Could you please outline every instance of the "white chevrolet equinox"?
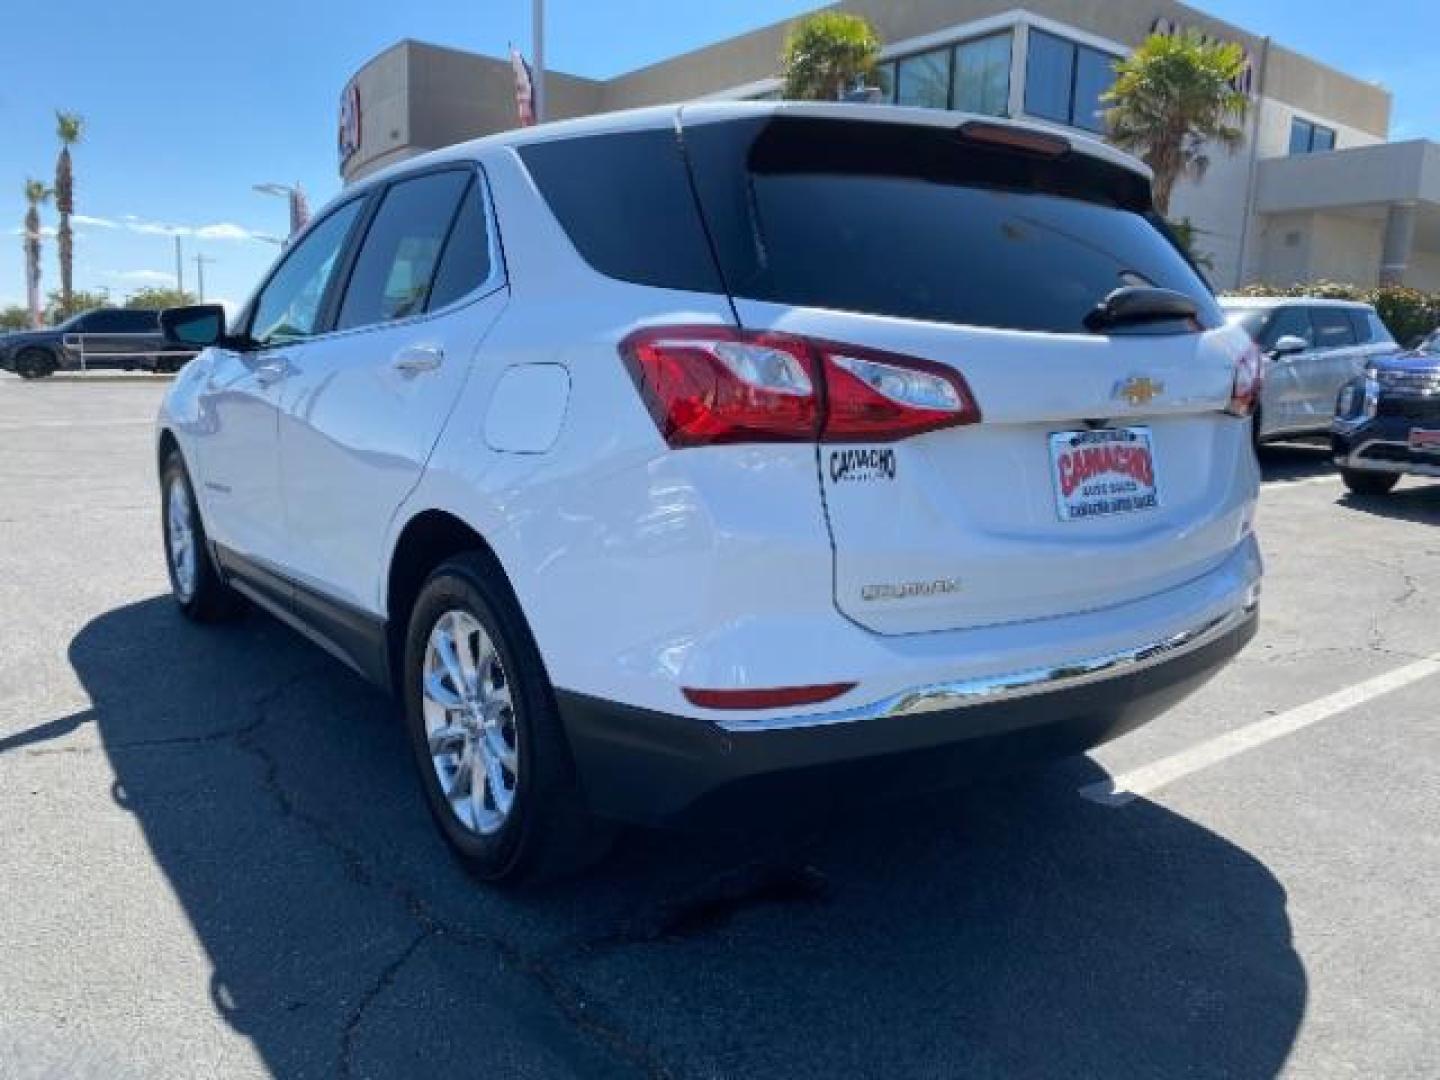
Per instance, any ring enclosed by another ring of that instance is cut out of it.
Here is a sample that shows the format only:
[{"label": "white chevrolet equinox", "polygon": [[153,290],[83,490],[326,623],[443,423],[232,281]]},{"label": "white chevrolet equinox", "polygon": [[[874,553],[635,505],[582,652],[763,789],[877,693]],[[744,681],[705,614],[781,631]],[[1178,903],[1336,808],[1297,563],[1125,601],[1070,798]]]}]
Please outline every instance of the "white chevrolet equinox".
[{"label": "white chevrolet equinox", "polygon": [[526,877],[572,863],[612,821],[731,827],[890,790],[921,791],[1026,761],[1079,753],[1157,716],[1225,664],[1255,633],[1261,564],[1252,530],[1258,477],[1249,437],[1260,357],[1242,329],[1228,328],[1210,290],[1153,211],[1148,173],[1133,160],[1080,135],[932,111],[847,105],[707,104],[640,111],[498,135],[405,162],[350,187],[289,246],[232,326],[214,306],[165,312],[170,340],[205,349],[172,385],[157,422],[164,534],[174,598],[188,617],[217,620],[247,598],[399,697],[428,803],[447,840],[483,878]]}]

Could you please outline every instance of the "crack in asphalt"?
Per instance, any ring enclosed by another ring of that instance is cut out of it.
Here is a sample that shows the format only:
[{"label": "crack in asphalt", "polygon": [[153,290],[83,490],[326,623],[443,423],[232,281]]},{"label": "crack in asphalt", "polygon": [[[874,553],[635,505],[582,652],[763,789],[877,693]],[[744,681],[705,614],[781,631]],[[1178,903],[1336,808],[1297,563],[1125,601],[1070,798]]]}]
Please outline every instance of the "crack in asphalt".
[{"label": "crack in asphalt", "polygon": [[437,916],[423,896],[404,882],[376,873],[365,853],[337,834],[329,822],[301,808],[280,782],[278,758],[255,739],[272,717],[271,708],[294,684],[279,686],[255,704],[261,715],[229,734],[236,747],[256,758],[262,766],[261,786],[285,816],[299,824],[339,859],[345,878],[353,885],[380,890],[396,902],[419,927],[421,932],[383,970],[361,998],[361,1006],[345,1025],[336,1066],[343,1076],[353,1069],[353,1048],[369,1005],[392,983],[425,939],[442,934],[468,946],[492,950],[505,966],[529,978],[573,1028],[652,1080],[669,1080],[674,1074],[646,1048],[596,1012],[579,991],[555,971],[553,963],[528,953],[499,937],[479,932]]},{"label": "crack in asphalt", "polygon": [[353,1073],[355,1040],[371,1005],[394,984],[402,970],[425,943],[434,936],[434,930],[428,928],[420,931],[412,941],[388,964],[382,969],[374,983],[365,991],[347,1019],[342,1030],[340,1055],[337,1064],[337,1076],[344,1080],[349,1080]]}]

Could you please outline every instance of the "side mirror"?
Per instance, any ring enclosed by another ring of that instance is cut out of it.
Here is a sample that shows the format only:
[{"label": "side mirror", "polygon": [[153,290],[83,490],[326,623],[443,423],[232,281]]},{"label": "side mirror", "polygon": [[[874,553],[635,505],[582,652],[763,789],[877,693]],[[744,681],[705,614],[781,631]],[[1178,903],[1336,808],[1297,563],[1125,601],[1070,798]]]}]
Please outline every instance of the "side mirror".
[{"label": "side mirror", "polygon": [[193,305],[184,307],[165,309],[160,314],[160,326],[167,343],[202,349],[218,344],[226,338],[226,319],[223,307],[216,305]]},{"label": "side mirror", "polygon": [[1310,343],[1303,338],[1295,335],[1286,335],[1279,338],[1271,348],[1271,355],[1275,357],[1286,357],[1304,353],[1310,349]]}]

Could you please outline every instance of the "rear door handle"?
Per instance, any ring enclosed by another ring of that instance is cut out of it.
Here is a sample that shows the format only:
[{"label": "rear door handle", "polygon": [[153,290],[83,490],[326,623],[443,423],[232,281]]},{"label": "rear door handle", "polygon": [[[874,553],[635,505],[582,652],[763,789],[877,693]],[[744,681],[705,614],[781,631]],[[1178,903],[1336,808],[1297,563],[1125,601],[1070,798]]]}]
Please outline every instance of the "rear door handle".
[{"label": "rear door handle", "polygon": [[394,356],[391,363],[395,370],[407,376],[412,376],[436,370],[443,364],[444,350],[437,346],[412,346],[403,349]]}]

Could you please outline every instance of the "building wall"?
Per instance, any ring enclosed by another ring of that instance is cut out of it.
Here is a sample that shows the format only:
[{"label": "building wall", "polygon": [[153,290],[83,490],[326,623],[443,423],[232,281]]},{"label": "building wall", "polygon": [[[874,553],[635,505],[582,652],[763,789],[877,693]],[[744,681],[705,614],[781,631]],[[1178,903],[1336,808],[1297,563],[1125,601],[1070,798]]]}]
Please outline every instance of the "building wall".
[{"label": "building wall", "polygon": [[[849,0],[831,7],[863,15],[875,25],[891,58],[962,39],[973,24],[1031,23],[1119,53],[1144,41],[1160,19],[1242,45],[1253,61],[1256,96],[1245,145],[1235,154],[1213,148],[1209,173],[1201,184],[1181,182],[1171,215],[1191,218],[1202,250],[1213,262],[1212,281],[1223,289],[1265,276],[1273,260],[1294,258],[1294,252],[1260,244],[1261,220],[1254,215],[1259,161],[1288,154],[1291,121],[1298,115],[1337,130],[1337,148],[1360,147],[1387,138],[1391,103],[1388,92],[1303,57],[1227,23],[1172,0],[1024,0],[1023,7],[1014,0]],[[356,75],[362,98],[362,149],[343,170],[347,180],[357,179],[403,157],[516,125],[513,75],[508,61],[405,40],[379,56]],[[603,111],[709,97],[746,96],[774,83],[781,49],[792,20],[768,26],[603,82],[548,72],[549,117],[559,119]],[[1015,35],[1011,113],[1023,109],[1026,32]]]}]

